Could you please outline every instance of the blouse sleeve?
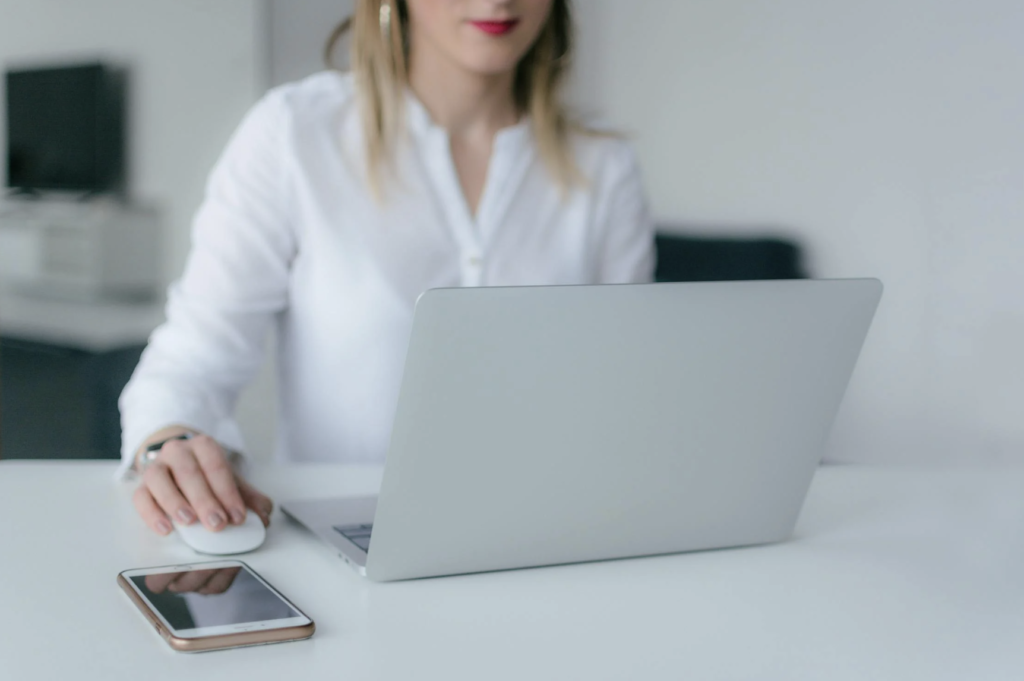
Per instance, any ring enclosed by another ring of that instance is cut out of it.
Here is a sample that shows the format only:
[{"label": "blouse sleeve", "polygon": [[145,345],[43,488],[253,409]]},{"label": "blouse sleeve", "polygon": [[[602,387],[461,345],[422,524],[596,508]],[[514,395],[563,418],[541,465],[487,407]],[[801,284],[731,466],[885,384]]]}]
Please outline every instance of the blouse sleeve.
[{"label": "blouse sleeve", "polygon": [[626,142],[616,142],[608,175],[608,181],[602,192],[602,209],[597,212],[603,221],[602,230],[603,238],[600,253],[600,283],[647,283],[652,281],[655,261],[654,242],[654,228],[643,186],[641,173],[633,149]]},{"label": "blouse sleeve", "polygon": [[122,477],[131,467],[134,453],[149,434],[169,425],[180,424],[211,435],[227,447],[241,451],[245,447],[232,413],[242,387],[253,378],[261,365],[267,333],[275,317],[287,306],[289,271],[298,246],[290,215],[288,131],[289,119],[285,92],[276,89],[264,97],[246,116],[211,173],[203,201],[192,223],[192,246],[183,275],[168,289],[167,321],[153,333],[139,364],[119,400],[122,424],[122,463],[117,476]]}]

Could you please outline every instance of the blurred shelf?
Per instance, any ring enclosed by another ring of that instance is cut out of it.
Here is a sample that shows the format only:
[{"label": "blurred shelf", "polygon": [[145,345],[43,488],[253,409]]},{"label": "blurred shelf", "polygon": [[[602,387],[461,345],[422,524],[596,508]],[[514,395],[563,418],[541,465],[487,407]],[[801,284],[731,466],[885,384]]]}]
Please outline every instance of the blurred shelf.
[{"label": "blurred shelf", "polygon": [[44,343],[92,352],[105,352],[146,343],[150,334],[164,319],[164,305],[162,301],[142,302],[114,302],[110,301],[78,302],[26,295],[9,289],[0,289],[0,336],[31,342]]}]

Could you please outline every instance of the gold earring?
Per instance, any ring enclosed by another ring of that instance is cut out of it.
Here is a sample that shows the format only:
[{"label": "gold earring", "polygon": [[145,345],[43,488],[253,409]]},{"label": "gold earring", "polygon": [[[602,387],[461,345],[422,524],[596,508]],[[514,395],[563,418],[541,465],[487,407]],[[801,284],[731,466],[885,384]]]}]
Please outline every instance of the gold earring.
[{"label": "gold earring", "polygon": [[382,36],[387,44],[390,44],[391,38],[391,3],[387,0],[383,0],[380,7],[379,14],[379,22]]}]

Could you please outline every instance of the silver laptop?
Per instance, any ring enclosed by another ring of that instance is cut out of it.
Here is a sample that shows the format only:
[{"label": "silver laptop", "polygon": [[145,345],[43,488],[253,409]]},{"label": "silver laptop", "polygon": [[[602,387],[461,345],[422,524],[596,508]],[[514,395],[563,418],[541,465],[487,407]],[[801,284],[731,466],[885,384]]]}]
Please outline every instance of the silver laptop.
[{"label": "silver laptop", "polygon": [[282,509],[337,549],[343,558],[372,580],[384,581],[760,544],[785,540],[791,533],[881,295],[877,279],[590,286],[438,289],[426,292],[418,301],[381,489],[377,497],[286,502]]}]

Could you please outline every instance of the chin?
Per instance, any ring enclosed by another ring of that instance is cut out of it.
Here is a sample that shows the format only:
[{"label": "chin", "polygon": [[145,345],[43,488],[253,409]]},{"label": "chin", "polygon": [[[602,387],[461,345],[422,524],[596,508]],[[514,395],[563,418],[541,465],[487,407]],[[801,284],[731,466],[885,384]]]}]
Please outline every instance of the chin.
[{"label": "chin", "polygon": [[483,75],[501,75],[515,70],[521,57],[517,54],[505,54],[488,54],[484,55],[478,54],[465,57],[461,60],[463,67],[472,72]]}]

